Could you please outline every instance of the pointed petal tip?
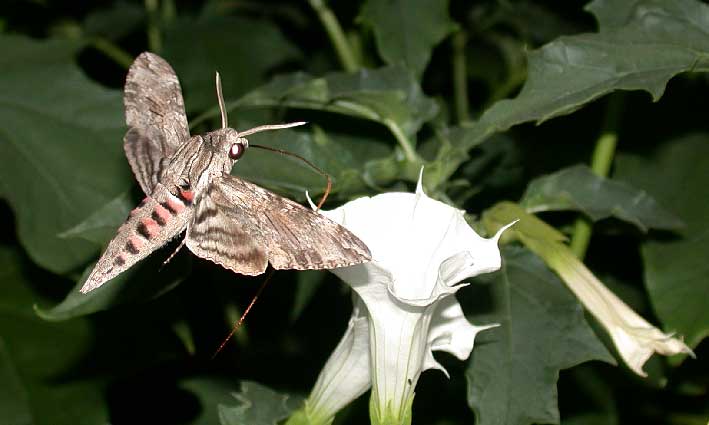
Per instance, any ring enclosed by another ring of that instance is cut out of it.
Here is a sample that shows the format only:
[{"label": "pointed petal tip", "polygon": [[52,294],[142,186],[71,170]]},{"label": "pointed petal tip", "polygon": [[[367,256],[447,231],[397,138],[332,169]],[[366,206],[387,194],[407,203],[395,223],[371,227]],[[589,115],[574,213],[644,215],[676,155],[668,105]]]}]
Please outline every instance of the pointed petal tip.
[{"label": "pointed petal tip", "polygon": [[694,359],[698,358],[697,357],[693,350],[684,342],[684,338],[681,334],[675,337],[676,333],[672,332],[666,335],[668,340],[672,340],[677,342],[677,352],[672,354],[678,354],[683,353],[688,355]]},{"label": "pointed petal tip", "polygon": [[520,219],[516,219],[510,223],[500,228],[493,237],[492,240],[496,243],[497,243],[504,232],[515,224],[520,221]]},{"label": "pointed petal tip", "polygon": [[423,178],[424,166],[422,165],[419,172],[419,177],[417,183],[416,190],[416,194],[418,195],[425,194],[422,183]]},{"label": "pointed petal tip", "polygon": [[478,332],[498,327],[502,326],[501,325],[500,323],[493,323],[489,324],[480,326],[476,326],[477,333]]}]

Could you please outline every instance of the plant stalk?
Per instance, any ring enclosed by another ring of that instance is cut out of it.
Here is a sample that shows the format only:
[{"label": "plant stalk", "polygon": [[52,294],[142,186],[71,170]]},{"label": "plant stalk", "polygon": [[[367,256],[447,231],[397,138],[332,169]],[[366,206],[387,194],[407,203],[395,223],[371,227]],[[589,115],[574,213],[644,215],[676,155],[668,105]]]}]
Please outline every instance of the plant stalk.
[{"label": "plant stalk", "polygon": [[386,125],[394,136],[402,149],[404,155],[409,163],[416,164],[420,163],[421,161],[417,154],[413,145],[409,139],[404,133],[400,126],[391,119],[385,119],[385,123]]},{"label": "plant stalk", "polygon": [[130,67],[134,59],[131,55],[107,39],[100,37],[96,37],[91,40],[91,45],[96,49],[121,66],[126,69]]},{"label": "plant stalk", "polygon": [[147,30],[148,46],[151,52],[159,53],[162,47],[160,30],[158,22],[159,14],[159,7],[158,0],[144,0],[147,18]]},{"label": "plant stalk", "polygon": [[[617,94],[610,98],[605,121],[604,130],[596,142],[591,162],[591,169],[597,176],[608,177],[613,162],[616,150],[618,138],[616,129],[620,116],[623,99],[620,94]],[[592,232],[592,222],[586,217],[579,216],[575,221],[574,228],[570,243],[570,248],[577,258],[583,260],[589,245]]]},{"label": "plant stalk", "polygon": [[352,49],[348,42],[345,34],[339,22],[331,9],[327,6],[323,0],[308,0],[318,17],[324,27],[340,61],[343,68],[348,72],[355,72],[360,66]]},{"label": "plant stalk", "polygon": [[[323,0],[308,0],[313,9],[315,10],[331,41],[343,68],[348,72],[353,72],[361,67],[357,60],[354,52],[339,22],[331,9],[329,9]],[[394,136],[402,149],[407,162],[417,164],[421,162],[415,150],[414,146],[397,123],[390,119],[385,119],[384,123]]]},{"label": "plant stalk", "polygon": [[161,19],[163,23],[168,24],[174,21],[176,17],[176,11],[175,0],[163,0],[161,11]]},{"label": "plant stalk", "polygon": [[468,93],[465,48],[467,40],[467,35],[464,30],[460,30],[453,35],[451,40],[452,46],[452,58],[453,88],[454,102],[457,120],[459,124],[465,124],[470,122],[468,102]]}]

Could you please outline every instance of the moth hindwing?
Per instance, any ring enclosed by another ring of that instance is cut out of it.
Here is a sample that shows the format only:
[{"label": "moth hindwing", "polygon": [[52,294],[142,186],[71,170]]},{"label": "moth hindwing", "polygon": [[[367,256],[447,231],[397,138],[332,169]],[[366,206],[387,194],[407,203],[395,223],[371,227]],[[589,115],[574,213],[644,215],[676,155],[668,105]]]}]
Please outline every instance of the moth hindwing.
[{"label": "moth hindwing", "polygon": [[260,126],[240,133],[228,126],[218,77],[218,94],[222,118],[222,129],[190,137],[179,80],[170,65],[159,56],[146,52],[138,56],[130,68],[126,79],[124,100],[128,130],[124,138],[124,147],[128,161],[146,197],[131,213],[107,247],[82,287],[80,292],[88,292],[102,285],[184,232],[185,246],[196,255],[212,261],[232,271],[247,275],[257,275],[264,272],[269,263],[276,269],[327,269],[353,265],[370,260],[371,256],[367,246],[348,230],[313,211],[251,183],[230,175],[231,168],[243,155],[249,146],[246,136],[260,131],[291,127],[302,123]]}]

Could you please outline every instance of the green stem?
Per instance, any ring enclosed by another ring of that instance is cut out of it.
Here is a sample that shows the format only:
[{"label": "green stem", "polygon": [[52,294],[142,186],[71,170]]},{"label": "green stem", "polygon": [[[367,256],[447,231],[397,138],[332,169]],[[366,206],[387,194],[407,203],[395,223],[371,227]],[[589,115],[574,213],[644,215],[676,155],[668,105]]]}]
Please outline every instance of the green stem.
[{"label": "green stem", "polygon": [[159,14],[158,13],[159,7],[158,0],[144,0],[147,17],[147,36],[149,49],[153,52],[159,53],[161,50],[161,39],[158,21]]},{"label": "green stem", "polygon": [[130,67],[134,59],[131,55],[107,39],[100,37],[96,37],[91,40],[91,45],[96,49],[118,64],[127,69]]},{"label": "green stem", "polygon": [[608,175],[612,164],[616,149],[617,143],[617,135],[615,131],[608,131],[601,135],[601,136],[596,143],[592,158],[591,167],[595,174],[604,177]]},{"label": "green stem", "polygon": [[411,142],[397,123],[390,119],[385,119],[384,122],[396,139],[402,149],[405,156],[408,162],[413,164],[417,164],[421,163],[421,161],[413,146]]},{"label": "green stem", "polygon": [[330,39],[334,47],[339,60],[344,69],[348,72],[354,72],[360,67],[343,31],[335,15],[327,6],[323,0],[308,0],[311,6],[316,12]]},{"label": "green stem", "polygon": [[162,4],[161,17],[162,22],[166,24],[173,22],[176,17],[176,8],[174,0],[164,0]]},{"label": "green stem", "polygon": [[[333,45],[343,68],[348,72],[353,72],[362,67],[357,60],[354,51],[334,14],[327,6],[323,0],[308,0],[313,9],[315,10]],[[416,152],[414,146],[397,123],[390,119],[385,119],[384,122],[394,136],[401,147],[408,162],[418,164],[422,162]]]},{"label": "green stem", "polygon": [[308,401],[306,401],[302,407],[294,412],[293,412],[284,425],[330,425],[333,421],[335,417],[324,417],[318,414],[318,412],[313,412],[310,408]]},{"label": "green stem", "polygon": [[[610,171],[616,150],[618,138],[616,130],[617,124],[620,114],[622,103],[622,96],[619,94],[610,98],[606,118],[605,130],[601,135],[596,142],[591,162],[591,168],[594,173],[602,177],[607,177]],[[592,223],[587,217],[578,217],[575,222],[570,244],[570,248],[577,257],[582,260],[585,256],[590,240],[592,233]]]},{"label": "green stem", "polygon": [[452,44],[452,63],[454,103],[457,117],[459,124],[464,124],[469,123],[468,93],[465,48],[467,40],[467,35],[463,29],[454,34],[451,40]]}]

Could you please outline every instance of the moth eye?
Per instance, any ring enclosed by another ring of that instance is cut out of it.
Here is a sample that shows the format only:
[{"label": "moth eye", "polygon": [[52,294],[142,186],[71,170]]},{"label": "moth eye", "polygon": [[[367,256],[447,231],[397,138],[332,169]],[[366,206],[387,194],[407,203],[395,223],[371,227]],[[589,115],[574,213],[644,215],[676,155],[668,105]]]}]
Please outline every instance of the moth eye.
[{"label": "moth eye", "polygon": [[229,150],[229,157],[234,160],[238,160],[243,154],[245,150],[244,145],[240,143],[236,143],[232,144]]},{"label": "moth eye", "polygon": [[184,179],[180,181],[178,185],[180,189],[185,190],[189,190],[190,188],[190,183],[186,180]]}]

